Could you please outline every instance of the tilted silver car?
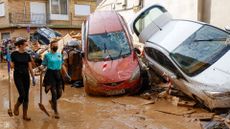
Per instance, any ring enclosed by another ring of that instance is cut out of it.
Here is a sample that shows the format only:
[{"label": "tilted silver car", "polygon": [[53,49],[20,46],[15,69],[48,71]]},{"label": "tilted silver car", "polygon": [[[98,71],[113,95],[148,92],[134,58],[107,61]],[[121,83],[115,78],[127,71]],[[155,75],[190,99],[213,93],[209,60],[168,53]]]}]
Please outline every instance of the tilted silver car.
[{"label": "tilted silver car", "polygon": [[175,86],[183,92],[204,104],[210,109],[230,107],[230,56],[229,33],[221,29],[205,23],[186,20],[179,20],[173,19],[167,10],[163,7],[159,5],[152,5],[140,11],[130,25],[131,29],[139,38],[140,42],[144,43],[144,54],[149,66],[152,69],[160,75],[166,74]]}]

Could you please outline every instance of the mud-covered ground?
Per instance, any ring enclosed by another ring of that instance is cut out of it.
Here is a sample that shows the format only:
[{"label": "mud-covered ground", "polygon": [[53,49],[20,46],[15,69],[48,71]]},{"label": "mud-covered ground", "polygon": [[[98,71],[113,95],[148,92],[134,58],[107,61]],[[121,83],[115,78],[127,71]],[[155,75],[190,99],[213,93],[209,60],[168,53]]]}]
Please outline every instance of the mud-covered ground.
[{"label": "mud-covered ground", "polygon": [[[62,97],[58,102],[59,111],[61,118],[58,120],[51,117],[46,116],[38,107],[39,99],[39,77],[37,77],[37,83],[35,87],[31,86],[30,92],[29,115],[32,119],[30,122],[22,121],[22,109],[20,109],[20,116],[9,117],[8,112],[7,114],[9,100],[8,95],[8,90],[7,69],[6,65],[0,64],[0,85],[1,89],[0,96],[0,129],[201,129],[201,122],[190,116],[191,113],[208,112],[203,109],[198,109],[189,107],[177,106],[170,101],[165,99],[159,99],[155,102],[152,100],[147,100],[142,98],[138,96],[130,96],[108,97],[93,97],[87,96],[84,92],[84,88],[73,88],[67,85],[64,93]],[[50,94],[43,93],[43,103],[48,111],[52,114],[52,111],[48,101],[50,98]],[[18,94],[17,94],[15,86],[12,79],[12,108],[17,99]]]}]

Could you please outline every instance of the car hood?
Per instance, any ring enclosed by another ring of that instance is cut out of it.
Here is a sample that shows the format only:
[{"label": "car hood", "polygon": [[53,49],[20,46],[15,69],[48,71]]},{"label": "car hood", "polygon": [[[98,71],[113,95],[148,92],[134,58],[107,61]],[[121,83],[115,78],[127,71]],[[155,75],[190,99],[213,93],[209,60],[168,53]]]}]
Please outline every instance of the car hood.
[{"label": "car hood", "polygon": [[139,68],[138,63],[137,57],[133,54],[131,54],[131,55],[127,57],[114,60],[106,61],[95,62],[89,61],[87,63],[86,68],[88,72],[86,72],[98,82],[96,83],[104,83],[119,82],[124,81],[129,79],[136,68]]},{"label": "car hood", "polygon": [[216,91],[222,90],[226,90],[230,91],[230,59],[230,51],[229,51],[216,62],[207,69],[206,70],[199,74],[194,77],[193,78],[194,81],[201,83],[207,86],[213,90],[218,90]]}]

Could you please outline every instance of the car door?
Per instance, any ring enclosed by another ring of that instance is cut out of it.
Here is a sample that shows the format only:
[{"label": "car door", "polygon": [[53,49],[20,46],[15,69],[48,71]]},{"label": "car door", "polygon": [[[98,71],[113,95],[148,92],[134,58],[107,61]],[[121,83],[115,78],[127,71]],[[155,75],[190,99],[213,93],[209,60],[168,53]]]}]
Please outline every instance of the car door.
[{"label": "car door", "polygon": [[188,88],[187,85],[188,84],[187,80],[178,68],[173,62],[170,58],[167,52],[163,52],[154,48],[150,47],[145,47],[144,49],[146,54],[145,55],[146,58],[149,66],[152,69],[156,72],[157,72],[158,75],[163,76],[163,75],[169,77],[173,84],[177,86],[177,88],[189,94],[190,93]]},{"label": "car door", "polygon": [[139,40],[141,43],[145,43],[152,35],[161,30],[161,28],[165,25],[170,21],[171,21],[171,16],[168,12],[163,6],[157,5],[152,5],[148,7],[141,10],[135,17],[132,21],[130,25],[131,31],[136,34],[139,38]]}]

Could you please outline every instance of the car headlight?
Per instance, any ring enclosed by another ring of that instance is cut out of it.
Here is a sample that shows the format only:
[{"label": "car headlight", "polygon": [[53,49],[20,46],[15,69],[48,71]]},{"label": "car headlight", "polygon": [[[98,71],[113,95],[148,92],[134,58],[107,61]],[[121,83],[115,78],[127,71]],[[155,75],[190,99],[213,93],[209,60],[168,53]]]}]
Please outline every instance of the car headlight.
[{"label": "car headlight", "polygon": [[86,82],[90,84],[95,86],[97,83],[96,79],[95,79],[92,77],[86,75],[85,78],[86,78]]},{"label": "car headlight", "polygon": [[226,92],[214,91],[203,91],[206,95],[212,98],[225,97],[229,97],[230,96],[230,92]]},{"label": "car headlight", "polygon": [[132,80],[137,80],[140,76],[140,69],[141,68],[137,67],[132,74],[129,80],[129,82],[134,81]]}]

